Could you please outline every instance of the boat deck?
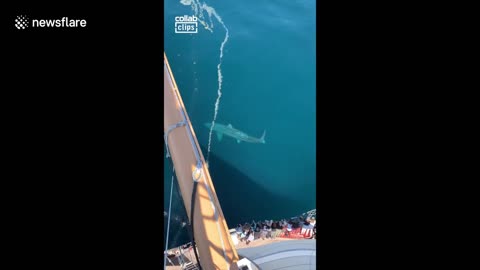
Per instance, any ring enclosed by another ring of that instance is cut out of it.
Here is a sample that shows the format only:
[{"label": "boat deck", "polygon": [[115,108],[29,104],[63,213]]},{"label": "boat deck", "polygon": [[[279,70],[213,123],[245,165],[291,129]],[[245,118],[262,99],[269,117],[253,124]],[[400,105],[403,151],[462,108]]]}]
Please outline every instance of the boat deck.
[{"label": "boat deck", "polygon": [[[235,246],[237,250],[248,248],[257,247],[268,245],[274,243],[284,242],[291,241],[296,241],[295,239],[283,238],[278,238],[274,239],[268,238],[263,240],[261,239],[257,239],[251,242],[247,245],[245,241],[240,242]],[[192,248],[185,249],[181,249],[183,254],[182,258],[189,266],[191,261],[191,265],[195,265],[197,262]],[[183,270],[178,256],[170,260],[175,264],[173,265],[167,262],[167,270]],[[179,248],[175,248],[168,251],[169,254],[174,254]],[[187,269],[189,269],[188,267],[187,265]]]}]

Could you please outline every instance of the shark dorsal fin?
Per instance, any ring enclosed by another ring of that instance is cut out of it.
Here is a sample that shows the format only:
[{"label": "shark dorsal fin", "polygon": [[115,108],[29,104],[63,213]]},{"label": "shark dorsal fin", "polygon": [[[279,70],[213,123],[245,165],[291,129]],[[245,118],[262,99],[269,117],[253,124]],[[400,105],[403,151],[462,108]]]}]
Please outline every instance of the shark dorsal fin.
[{"label": "shark dorsal fin", "polygon": [[216,132],[218,140],[221,141],[223,137],[223,133],[219,132]]},{"label": "shark dorsal fin", "polygon": [[230,124],[226,125],[230,128],[232,128],[234,127]]}]

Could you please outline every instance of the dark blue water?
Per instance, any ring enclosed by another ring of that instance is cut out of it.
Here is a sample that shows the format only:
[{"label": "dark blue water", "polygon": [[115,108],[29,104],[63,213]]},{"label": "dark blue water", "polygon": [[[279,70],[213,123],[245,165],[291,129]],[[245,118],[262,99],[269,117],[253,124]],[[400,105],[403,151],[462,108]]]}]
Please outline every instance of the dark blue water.
[{"label": "dark blue water", "polygon": [[[210,171],[221,205],[229,226],[254,219],[271,219],[291,217],[316,207],[315,124],[315,33],[315,0],[284,0],[206,1],[175,1],[167,0],[165,4],[165,51],[186,107],[205,157],[209,159]],[[212,134],[208,153],[210,130],[203,124],[213,121],[219,88],[218,65],[221,59],[221,91],[215,123],[230,125],[258,139],[266,129],[266,144],[239,143],[234,139],[226,136],[220,141]],[[212,31],[207,30],[200,24],[197,34],[179,34],[174,31],[175,16],[192,15],[203,16],[203,20]],[[186,230],[181,228],[180,221],[172,221],[169,246],[188,242]],[[172,198],[175,206],[172,217],[186,219],[185,211],[181,198],[177,195]],[[171,171],[165,171],[165,202],[168,207],[170,189]],[[224,43],[223,56],[220,60],[222,41]],[[166,165],[171,167],[170,160],[166,160]],[[202,9],[203,2],[208,5]]]}]

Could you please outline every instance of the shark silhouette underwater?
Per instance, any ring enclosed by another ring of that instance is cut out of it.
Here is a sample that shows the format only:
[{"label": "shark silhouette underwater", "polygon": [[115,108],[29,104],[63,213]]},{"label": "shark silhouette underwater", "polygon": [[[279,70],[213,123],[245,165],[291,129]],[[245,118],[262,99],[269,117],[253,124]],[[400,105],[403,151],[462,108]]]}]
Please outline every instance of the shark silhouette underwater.
[{"label": "shark silhouette underwater", "polygon": [[[231,124],[226,125],[215,123],[213,130],[214,131],[216,132],[218,140],[221,141],[224,135],[234,138],[239,143],[242,141],[252,143],[260,143],[265,144],[265,140],[266,130],[264,131],[262,136],[260,138],[256,138],[249,135],[239,130],[234,128]],[[204,125],[208,128],[210,129],[212,125],[211,123],[205,123]]]}]

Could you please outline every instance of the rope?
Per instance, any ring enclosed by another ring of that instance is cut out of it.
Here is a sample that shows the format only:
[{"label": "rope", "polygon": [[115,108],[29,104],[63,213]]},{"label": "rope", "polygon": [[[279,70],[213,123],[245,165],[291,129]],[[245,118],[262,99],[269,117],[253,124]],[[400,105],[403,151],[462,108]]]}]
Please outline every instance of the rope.
[{"label": "rope", "polygon": [[199,269],[202,270],[196,247],[194,235],[194,225],[193,227],[194,216],[195,198],[198,182],[196,181],[195,180],[192,193],[191,204],[191,222],[190,226],[191,232],[191,240],[192,246],[197,263]]},{"label": "rope", "polygon": [[167,224],[167,232],[165,249],[164,254],[164,269],[166,269],[167,255],[168,246],[169,238],[169,231],[170,227],[171,211],[172,202],[173,184],[174,174],[175,168],[173,167],[171,182],[170,200],[169,203],[168,219]]}]

